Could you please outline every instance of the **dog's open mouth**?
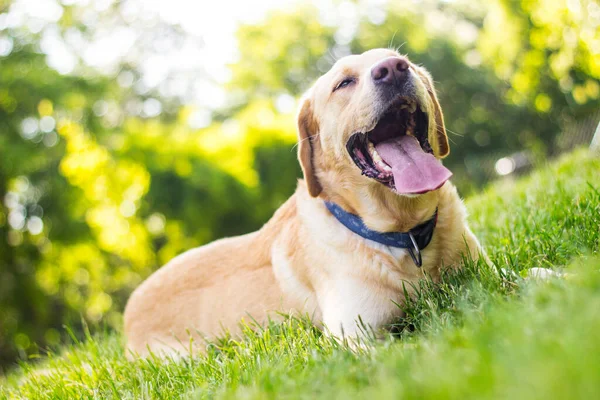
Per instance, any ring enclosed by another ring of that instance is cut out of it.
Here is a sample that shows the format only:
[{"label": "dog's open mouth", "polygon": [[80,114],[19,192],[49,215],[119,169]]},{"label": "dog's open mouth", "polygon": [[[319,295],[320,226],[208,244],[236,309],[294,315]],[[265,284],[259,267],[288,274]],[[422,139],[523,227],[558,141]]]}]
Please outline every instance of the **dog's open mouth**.
[{"label": "dog's open mouth", "polygon": [[353,161],[360,169],[363,175],[376,180],[400,194],[422,194],[439,188],[451,177],[452,173],[442,165],[434,155],[428,139],[428,115],[422,111],[415,100],[403,98],[397,98],[390,106],[371,131],[354,133],[345,145]]}]

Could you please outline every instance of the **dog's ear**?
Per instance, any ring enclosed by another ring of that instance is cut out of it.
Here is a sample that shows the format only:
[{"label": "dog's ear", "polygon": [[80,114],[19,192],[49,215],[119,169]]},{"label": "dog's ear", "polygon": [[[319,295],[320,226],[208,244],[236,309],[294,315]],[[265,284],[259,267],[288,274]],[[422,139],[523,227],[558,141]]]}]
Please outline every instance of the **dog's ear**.
[{"label": "dog's ear", "polygon": [[318,125],[313,116],[311,101],[306,97],[302,103],[297,120],[299,137],[298,150],[298,157],[309,192],[312,197],[316,197],[322,192],[322,187],[316,175],[315,166],[315,148],[318,144]]},{"label": "dog's ear", "polygon": [[436,125],[435,132],[429,132],[429,136],[428,138],[435,155],[439,158],[444,158],[449,155],[450,151],[448,139],[445,127],[443,113],[435,92],[432,79],[429,73],[422,68],[418,68],[417,70],[426,87],[434,108],[434,117]]}]

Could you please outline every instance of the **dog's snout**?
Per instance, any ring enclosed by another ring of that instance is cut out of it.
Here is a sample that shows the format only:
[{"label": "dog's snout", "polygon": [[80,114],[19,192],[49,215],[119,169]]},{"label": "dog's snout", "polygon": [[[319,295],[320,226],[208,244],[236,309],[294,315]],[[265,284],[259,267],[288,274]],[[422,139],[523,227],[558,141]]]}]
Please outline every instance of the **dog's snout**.
[{"label": "dog's snout", "polygon": [[408,75],[408,71],[409,65],[407,60],[402,57],[389,57],[375,64],[371,69],[371,76],[375,84],[399,84],[405,81]]}]

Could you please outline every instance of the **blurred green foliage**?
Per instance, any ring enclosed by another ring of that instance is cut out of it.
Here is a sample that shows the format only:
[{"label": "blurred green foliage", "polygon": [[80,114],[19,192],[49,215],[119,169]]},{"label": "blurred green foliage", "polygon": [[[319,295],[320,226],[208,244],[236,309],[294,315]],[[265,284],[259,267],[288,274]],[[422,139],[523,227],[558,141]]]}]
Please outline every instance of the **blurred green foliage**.
[{"label": "blurred green foliage", "polygon": [[[0,366],[36,350],[36,343],[44,346],[59,343],[64,322],[79,330],[83,321],[118,327],[126,296],[151,272],[182,251],[218,238],[256,230],[293,191],[300,173],[293,147],[295,140],[294,110],[280,105],[295,99],[340,56],[376,47],[396,47],[430,70],[436,81],[453,147],[447,163],[455,173],[455,181],[464,194],[476,189],[493,177],[493,165],[498,158],[525,149],[535,162],[564,149],[556,141],[568,123],[595,115],[600,104],[600,8],[595,1],[534,1],[496,0],[483,4],[461,1],[394,2],[389,6],[364,10],[350,24],[339,26],[323,20],[316,8],[306,7],[287,12],[275,12],[259,24],[242,26],[238,32],[239,60],[231,66],[227,106],[213,112],[211,125],[195,130],[187,123],[194,108],[153,92],[137,93],[128,85],[119,84],[116,76],[88,69],[62,75],[50,68],[40,49],[40,35],[19,27],[2,27],[0,41],[11,46],[0,57],[0,335]],[[65,10],[57,24],[62,31],[87,29],[76,7],[62,6]],[[160,102],[163,111],[154,116],[125,112],[131,102]],[[141,75],[137,65],[125,64],[120,70],[136,79]],[[0,19],[7,11],[11,2],[0,2]],[[342,3],[338,6],[360,9],[355,3]]]}]

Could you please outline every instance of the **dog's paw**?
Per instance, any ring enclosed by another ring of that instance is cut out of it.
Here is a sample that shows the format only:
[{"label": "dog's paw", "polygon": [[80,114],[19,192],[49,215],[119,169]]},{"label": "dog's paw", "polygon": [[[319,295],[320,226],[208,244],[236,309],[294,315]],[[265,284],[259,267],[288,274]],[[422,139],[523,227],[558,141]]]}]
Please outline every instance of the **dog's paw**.
[{"label": "dog's paw", "polygon": [[530,280],[543,281],[548,280],[554,278],[564,278],[568,277],[568,274],[563,272],[545,268],[536,267],[530,269],[521,271],[520,274],[508,269],[502,268],[500,269],[500,273],[503,278],[505,282],[511,282],[516,283],[519,279]]},{"label": "dog's paw", "polygon": [[551,270],[551,269],[535,267],[528,270],[524,276],[525,279],[543,280],[547,280],[553,278],[561,278],[565,277],[565,274],[559,271]]}]

